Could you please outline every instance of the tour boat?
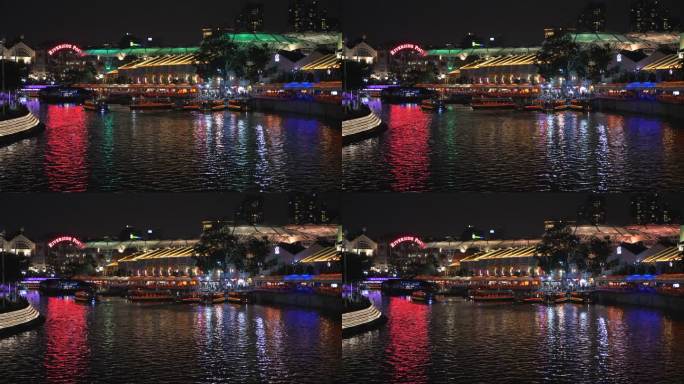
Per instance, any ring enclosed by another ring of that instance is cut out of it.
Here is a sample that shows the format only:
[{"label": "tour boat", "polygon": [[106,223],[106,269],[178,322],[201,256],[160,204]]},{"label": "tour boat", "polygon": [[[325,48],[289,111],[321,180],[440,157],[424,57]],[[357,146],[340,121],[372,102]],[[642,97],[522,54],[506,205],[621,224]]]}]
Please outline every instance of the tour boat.
[{"label": "tour boat", "polygon": [[192,102],[190,103],[184,104],[178,107],[177,109],[184,111],[199,111],[201,107],[200,103]]},{"label": "tour boat", "polygon": [[151,291],[137,290],[129,293],[129,300],[136,302],[158,302],[173,301],[174,299],[170,292],[166,291]]},{"label": "tour boat", "polygon": [[556,295],[553,299],[553,302],[556,304],[561,304],[566,303],[570,301],[570,299],[567,294],[563,293],[564,294],[560,294]]},{"label": "tour boat", "polygon": [[554,103],[553,107],[553,111],[559,112],[568,110],[570,108],[568,104],[564,101],[558,101]]},{"label": "tour boat", "polygon": [[580,100],[572,100],[569,106],[570,109],[578,111],[590,111],[591,108],[587,102]]},{"label": "tour boat", "polygon": [[170,102],[166,102],[144,101],[140,101],[130,105],[130,110],[157,110],[172,109],[174,108],[174,104]]},{"label": "tour boat", "polygon": [[522,108],[523,111],[542,111],[544,110],[544,106],[542,102],[540,101],[536,101],[531,104],[524,105]]},{"label": "tour boat", "polygon": [[511,98],[482,98],[473,101],[470,106],[475,110],[491,110],[489,109],[500,110],[515,109],[516,105]]},{"label": "tour boat", "polygon": [[84,109],[88,111],[105,112],[109,110],[107,102],[102,101],[88,100],[84,102]]},{"label": "tour boat", "polygon": [[216,293],[211,293],[206,295],[204,298],[205,303],[208,304],[218,304],[223,303],[226,301],[226,297],[224,293],[220,292],[214,292]]},{"label": "tour boat", "polygon": [[233,303],[245,304],[249,302],[249,298],[246,293],[242,292],[229,292],[227,296],[227,301]]},{"label": "tour boat", "polygon": [[569,300],[574,303],[590,303],[591,301],[590,297],[585,293],[579,292],[572,292],[570,295]]},{"label": "tour boat", "polygon": [[181,303],[186,304],[201,303],[202,299],[201,295],[197,293],[190,293],[182,296],[178,299],[178,302]]},{"label": "tour boat", "polygon": [[206,101],[202,103],[200,107],[202,111],[209,112],[222,111],[226,109],[226,106],[224,102],[220,100],[213,100],[211,101]]},{"label": "tour boat", "polygon": [[513,301],[515,298],[512,291],[504,291],[478,290],[470,297],[474,301],[481,301],[485,302],[500,301]]},{"label": "tour boat", "polygon": [[79,291],[75,293],[75,300],[81,302],[89,302],[96,301],[96,295],[89,291]]},{"label": "tour boat", "polygon": [[411,299],[414,301],[426,301],[428,300],[428,296],[426,292],[424,291],[416,291],[411,294]]},{"label": "tour boat", "polygon": [[533,304],[536,303],[542,303],[544,302],[544,298],[541,296],[537,294],[535,294],[528,297],[523,298],[522,302],[525,303]]},{"label": "tour boat", "polygon": [[421,108],[428,111],[437,111],[442,110],[445,108],[444,104],[441,100],[431,99],[426,99],[421,102]]},{"label": "tour boat", "polygon": [[232,111],[249,111],[249,108],[247,100],[237,99],[232,99],[228,101],[227,108],[228,109]]}]

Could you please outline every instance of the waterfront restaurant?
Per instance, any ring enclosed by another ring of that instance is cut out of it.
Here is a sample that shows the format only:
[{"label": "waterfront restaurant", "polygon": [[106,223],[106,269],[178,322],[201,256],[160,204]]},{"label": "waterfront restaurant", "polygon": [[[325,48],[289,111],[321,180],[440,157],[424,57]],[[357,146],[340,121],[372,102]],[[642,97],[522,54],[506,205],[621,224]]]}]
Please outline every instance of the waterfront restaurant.
[{"label": "waterfront restaurant", "polygon": [[538,276],[541,272],[536,259],[536,246],[527,246],[529,247],[500,249],[482,252],[465,258],[460,261],[461,268],[470,272],[477,276]]}]

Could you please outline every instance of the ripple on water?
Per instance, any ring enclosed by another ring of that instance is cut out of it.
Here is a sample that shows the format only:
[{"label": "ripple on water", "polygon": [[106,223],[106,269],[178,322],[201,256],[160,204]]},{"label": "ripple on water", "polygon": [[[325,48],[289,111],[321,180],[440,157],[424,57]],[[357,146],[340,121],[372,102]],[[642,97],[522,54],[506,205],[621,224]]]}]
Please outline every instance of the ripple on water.
[{"label": "ripple on water", "polygon": [[384,191],[415,192],[429,191],[522,192],[540,191],[595,192],[621,192],[646,191],[655,188],[665,191],[684,191],[684,152],[677,149],[684,146],[684,131],[667,122],[654,118],[597,113],[568,112],[555,114],[537,113],[474,111],[454,108],[442,114],[426,113],[418,105],[378,105],[389,128],[379,137],[346,146],[342,149],[343,189],[351,191]]}]

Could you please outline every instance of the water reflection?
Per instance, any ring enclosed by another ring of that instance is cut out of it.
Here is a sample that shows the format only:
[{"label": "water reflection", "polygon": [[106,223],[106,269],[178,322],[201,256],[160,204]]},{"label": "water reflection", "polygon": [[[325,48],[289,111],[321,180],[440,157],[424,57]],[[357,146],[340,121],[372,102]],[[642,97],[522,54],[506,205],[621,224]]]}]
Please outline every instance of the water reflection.
[{"label": "water reflection", "polygon": [[107,115],[84,111],[82,107],[70,105],[41,105],[34,101],[29,106],[46,124],[45,132],[34,137],[0,148],[0,191],[265,191],[338,191],[341,174],[341,138],[340,131],[321,121],[294,115],[283,116],[258,113],[199,113],[138,111],[132,112],[117,106]]},{"label": "water reflection", "polygon": [[668,122],[655,118],[625,115],[571,112],[550,114],[540,113],[473,111],[452,105],[445,113],[427,113],[415,105],[381,105],[376,99],[370,106],[379,111],[390,128],[379,137],[343,147],[343,186],[344,190],[377,191],[588,191],[614,192],[657,189],[662,190],[684,190],[684,169],[676,166],[684,161],[684,153],[675,149],[684,142],[684,132]]},{"label": "water reflection", "polygon": [[310,310],[249,305],[245,306],[228,304],[213,306],[161,304],[134,304],[118,299],[109,299],[94,305],[84,305],[67,298],[42,298],[34,295],[31,300],[47,318],[44,327],[0,340],[0,356],[3,378],[11,381],[58,383],[87,382],[121,383],[138,382],[266,382],[279,383],[302,382],[325,382],[341,372],[341,323]]},{"label": "water reflection", "polygon": [[559,382],[566,383],[589,382],[677,382],[682,376],[679,368],[684,362],[684,345],[678,341],[684,339],[684,318],[674,317],[654,310],[631,307],[610,307],[567,304],[558,306],[473,304],[469,302],[435,303],[430,305],[415,303],[403,298],[381,298],[371,297],[389,317],[388,323],[381,329],[343,340],[343,357],[346,380],[361,377],[368,383],[399,382]]}]

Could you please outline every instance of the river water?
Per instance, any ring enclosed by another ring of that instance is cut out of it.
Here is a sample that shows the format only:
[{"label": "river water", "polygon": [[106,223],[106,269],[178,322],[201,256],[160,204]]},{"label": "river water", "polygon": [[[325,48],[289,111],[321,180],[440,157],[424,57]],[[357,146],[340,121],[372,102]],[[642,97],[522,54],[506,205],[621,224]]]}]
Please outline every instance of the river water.
[{"label": "river water", "polygon": [[243,306],[228,304],[211,306],[170,304],[134,304],[121,299],[110,299],[94,305],[79,304],[71,298],[39,297],[37,293],[30,293],[29,298],[46,318],[45,324],[37,329],[0,340],[0,382],[47,383],[113,383],[154,382],[169,383],[264,382],[277,383],[310,382],[318,383],[334,379],[335,372],[341,372],[341,323],[337,320],[322,316],[316,311],[291,307],[285,308],[254,305]]},{"label": "river water", "polygon": [[340,187],[341,167],[341,132],[322,121],[297,115],[279,115],[254,112],[247,113],[221,112],[210,113],[157,111],[133,112],[124,107],[115,107],[107,114],[86,111],[79,105],[41,105],[33,99],[28,105],[46,126],[45,131],[31,138],[6,146],[0,146],[0,191],[40,192],[129,191],[185,192],[230,191],[248,192],[338,191]]},{"label": "river water", "polygon": [[392,105],[384,104],[373,98],[369,105],[381,115],[389,128],[378,137],[343,147],[343,189],[351,191],[445,192],[454,191],[491,192],[629,192],[657,190],[664,191],[684,191],[684,129],[676,124],[652,117],[603,113],[562,112],[553,114],[510,111],[476,111],[458,106],[451,106],[443,113],[425,112],[416,104]]},{"label": "river water", "polygon": [[413,302],[403,297],[382,297],[379,292],[371,292],[370,297],[388,315],[388,323],[378,330],[343,340],[344,380],[362,377],[364,383],[437,383],[456,382],[479,383],[684,383],[684,318],[673,317],[660,311],[642,308],[568,304],[555,306],[512,304],[479,304],[464,302],[426,304]]}]

